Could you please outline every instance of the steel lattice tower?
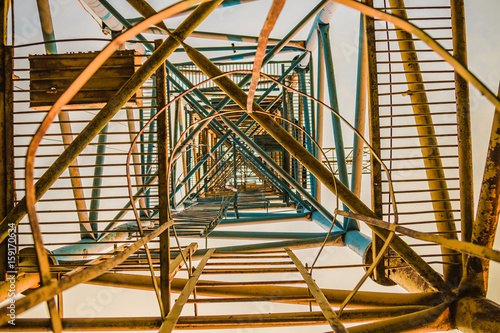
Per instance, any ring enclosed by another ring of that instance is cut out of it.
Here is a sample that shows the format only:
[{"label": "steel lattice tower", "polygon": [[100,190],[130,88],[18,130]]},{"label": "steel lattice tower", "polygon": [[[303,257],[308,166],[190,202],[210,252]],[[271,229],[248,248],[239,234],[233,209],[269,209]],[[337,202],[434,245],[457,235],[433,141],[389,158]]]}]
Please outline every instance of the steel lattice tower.
[{"label": "steel lattice tower", "polygon": [[[500,99],[468,69],[465,6],[463,0],[430,0],[240,1],[230,0],[163,2],[150,0],[86,0],[75,2],[63,0],[1,0],[2,26],[0,97],[0,201],[0,323],[2,331],[154,331],[227,329],[238,333],[243,330],[365,332],[434,332],[438,331],[499,332],[500,307],[485,295],[494,285],[489,262],[500,262],[500,251],[494,248],[500,204]],[[482,131],[489,140],[485,165],[473,156],[470,86],[484,96],[495,115]],[[336,41],[340,28],[353,42]],[[480,189],[474,204],[474,182]],[[25,18],[33,12],[36,24]]]}]

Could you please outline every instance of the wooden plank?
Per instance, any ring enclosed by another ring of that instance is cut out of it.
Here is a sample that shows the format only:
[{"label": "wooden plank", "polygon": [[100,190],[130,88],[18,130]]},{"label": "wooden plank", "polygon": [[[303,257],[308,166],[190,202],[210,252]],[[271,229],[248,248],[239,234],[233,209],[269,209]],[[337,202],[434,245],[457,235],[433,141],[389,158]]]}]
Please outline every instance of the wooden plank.
[{"label": "wooden plank", "polygon": [[[43,68],[49,66],[55,67],[55,66],[71,68],[76,67],[84,68],[96,57],[99,52],[87,52],[85,53],[57,54],[51,55],[33,55],[29,57],[31,69]],[[130,61],[134,55],[134,51],[117,51],[103,64],[103,68],[115,66],[121,66],[128,63],[135,63]]]},{"label": "wooden plank", "polygon": [[311,293],[315,298],[317,303],[320,307],[326,319],[334,331],[335,332],[341,332],[348,333],[348,332],[336,314],[333,310],[330,304],[323,293],[316,284],[301,262],[289,248],[285,248],[285,250],[294,263],[301,274],[304,280],[307,284]]},{"label": "wooden plank", "polygon": [[[29,57],[30,65],[30,107],[40,109],[51,106],[92,60],[96,55],[96,53],[76,53],[74,54],[50,55],[37,55]],[[81,89],[68,104],[93,104],[106,103],[123,85],[132,75],[135,71],[136,59],[132,51],[119,51],[108,60]],[[135,96],[130,100],[135,102]]]},{"label": "wooden plank", "polygon": [[208,260],[215,250],[216,249],[210,249],[204,256],[199,263],[195,271],[190,278],[186,284],[179,297],[172,308],[167,317],[160,328],[159,333],[163,333],[172,332],[178,320],[183,307],[186,302],[193,291],[202,272],[204,267]]}]

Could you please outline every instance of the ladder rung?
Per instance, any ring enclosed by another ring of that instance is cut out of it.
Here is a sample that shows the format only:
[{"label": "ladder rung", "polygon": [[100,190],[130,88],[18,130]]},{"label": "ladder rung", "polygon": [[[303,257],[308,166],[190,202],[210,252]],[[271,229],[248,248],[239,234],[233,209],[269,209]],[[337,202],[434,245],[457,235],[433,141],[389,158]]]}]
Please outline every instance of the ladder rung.
[{"label": "ladder rung", "polygon": [[378,75],[398,74],[414,74],[419,73],[434,74],[451,73],[455,73],[455,71],[453,70],[441,70],[437,71],[431,70],[426,70],[422,71],[402,71],[382,72],[377,72]]},{"label": "ladder rung", "polygon": [[455,170],[460,168],[457,166],[448,166],[446,167],[437,167],[425,168],[427,167],[419,168],[401,168],[389,169],[390,172],[396,172],[415,171],[434,170]]},{"label": "ladder rung", "polygon": [[407,81],[382,83],[378,83],[379,86],[392,85],[398,85],[417,84],[432,84],[455,83],[455,80],[440,80],[438,81],[413,81],[409,82]]},{"label": "ladder rung", "polygon": [[441,145],[437,144],[439,145],[420,146],[416,146],[400,147],[381,147],[380,150],[401,150],[425,148],[457,148],[457,145]]},{"label": "ladder rung", "polygon": [[[405,38],[401,39],[398,38],[394,39],[379,39],[374,42],[377,43],[381,43],[405,41],[420,41],[418,40]],[[451,36],[450,37],[446,37],[432,38],[435,40],[448,40],[452,41],[453,39]]]},{"label": "ladder rung", "polygon": [[[421,50],[415,49],[411,49],[409,50],[377,50],[374,52],[379,53],[403,53],[412,52],[416,53],[429,52],[436,52],[432,49],[427,49]],[[453,49],[445,49],[445,51],[449,52],[453,52]]]},{"label": "ladder rung", "polygon": [[239,302],[260,302],[264,301],[285,300],[308,300],[315,301],[314,297],[310,296],[264,296],[260,297],[244,297],[222,298],[214,298],[192,299],[188,299],[186,303],[221,303],[232,302],[230,303]]},{"label": "ladder rung", "polygon": [[[413,160],[424,159],[424,157],[422,156],[415,156],[413,157],[394,158],[383,158],[384,162],[387,161],[394,161],[409,160]],[[451,158],[458,159],[458,155],[441,155],[443,156],[425,157],[427,159],[444,159]]]},{"label": "ladder rung", "polygon": [[[451,20],[451,17],[447,17],[449,16],[445,17],[426,17],[408,18],[409,23],[410,22],[413,21],[430,20]],[[386,22],[385,20],[381,19],[374,19],[375,21],[379,21]]]},{"label": "ladder rung", "polygon": [[444,101],[442,102],[435,102],[417,103],[408,103],[390,104],[380,104],[377,106],[382,107],[397,107],[404,106],[431,105],[437,105],[452,104],[456,104],[456,101]]},{"label": "ladder rung", "polygon": [[445,180],[448,181],[457,181],[461,179],[457,177],[455,178],[436,179],[406,179],[396,180],[392,180],[393,183],[408,182],[420,182],[437,181],[441,181]]},{"label": "ladder rung", "polygon": [[426,135],[422,136],[418,135],[408,136],[402,136],[384,137],[380,137],[381,140],[389,140],[406,139],[419,138],[438,137],[457,137],[457,135],[456,133],[452,133],[450,134],[444,134]]},{"label": "ladder rung", "polygon": [[422,203],[442,202],[456,202],[461,200],[459,199],[441,199],[439,200],[423,200],[405,201],[397,201],[397,205],[415,204]]},{"label": "ladder rung", "polygon": [[430,125],[426,124],[420,125],[414,124],[410,125],[406,125],[388,126],[380,126],[380,129],[400,128],[417,127],[432,127],[451,126],[457,126],[457,123],[442,123],[440,124],[434,124]]},{"label": "ladder rung", "polygon": [[[452,27],[429,27],[427,28],[421,28],[421,30],[452,30]],[[381,29],[379,28],[375,28],[375,32],[384,31],[405,31],[401,29],[391,28],[385,28]]]},{"label": "ladder rung", "polygon": [[[407,61],[402,60],[394,61],[387,61],[383,60],[385,61],[378,61],[375,63],[380,64],[389,64],[408,63],[413,63],[416,61],[411,61],[407,60]],[[439,62],[444,63],[448,63],[444,60],[440,59],[429,59],[427,60],[419,60],[418,63],[435,63]]]},{"label": "ladder rung", "polygon": [[[416,115],[413,113],[409,114],[402,114],[384,115],[379,115],[379,118],[384,118],[403,117],[413,117]],[[452,111],[448,112],[432,112],[431,114],[432,116],[447,115],[456,115],[456,113],[455,111]],[[440,134],[439,136],[441,136]]]},{"label": "ladder rung", "polygon": [[[440,191],[443,189],[419,189],[417,190],[400,190],[402,191],[395,190],[394,192],[395,194],[412,193],[420,193],[427,192]],[[449,188],[446,190],[451,191],[457,191],[461,189],[459,188]],[[382,191],[382,194],[388,194],[391,192],[387,191]],[[389,183],[385,180],[384,180],[381,182],[387,183]]]},{"label": "ladder rung", "polygon": [[442,9],[450,9],[450,6],[431,6],[419,7],[421,6],[408,7],[404,6],[406,7],[384,7],[378,8],[376,9],[383,10],[401,9],[408,10],[423,10]]}]

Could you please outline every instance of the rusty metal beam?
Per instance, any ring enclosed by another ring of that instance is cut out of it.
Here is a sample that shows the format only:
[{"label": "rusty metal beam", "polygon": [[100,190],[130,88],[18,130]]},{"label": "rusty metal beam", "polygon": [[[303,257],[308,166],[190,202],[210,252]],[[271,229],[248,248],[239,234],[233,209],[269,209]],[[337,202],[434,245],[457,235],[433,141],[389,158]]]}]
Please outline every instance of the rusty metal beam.
[{"label": "rusty metal beam", "polygon": [[342,211],[337,211],[338,215],[344,216],[361,220],[369,224],[377,226],[388,230],[395,231],[413,238],[442,245],[444,247],[478,258],[500,262],[500,252],[491,248],[491,246],[481,245],[453,239],[429,233],[417,231],[395,224],[386,222],[382,220],[348,212]]},{"label": "rusty metal beam", "polygon": [[299,271],[307,285],[309,290],[316,300],[316,303],[319,305],[324,316],[334,331],[335,332],[342,332],[347,333],[346,329],[335,312],[333,310],[330,304],[323,293],[319,288],[308,272],[304,266],[294,253],[289,249],[285,247],[285,250]]},{"label": "rusty metal beam", "polygon": [[433,332],[450,330],[454,328],[450,318],[449,303],[442,303],[434,307],[413,313],[400,316],[389,319],[349,328],[349,333],[374,332],[389,332],[393,333],[406,332]]},{"label": "rusty metal beam", "polygon": [[[192,316],[182,316],[177,323],[176,330],[189,329],[209,330],[235,328],[233,329],[293,326],[316,325],[325,325],[326,321],[322,312],[267,313],[259,314]],[[76,318],[63,319],[63,330],[68,331],[100,331],[123,330],[158,330],[162,322],[159,317],[139,318],[132,318],[108,318],[104,319]],[[346,310],[343,314],[343,323],[349,323],[386,319],[395,316],[399,316],[423,309],[423,306],[417,307],[399,307],[357,310]],[[45,331],[51,331],[46,319],[16,319],[16,326],[1,328],[8,332]]]},{"label": "rusty metal beam", "polygon": [[181,268],[184,263],[184,258],[188,258],[192,257],[192,254],[196,251],[198,247],[198,243],[192,243],[184,249],[173,261],[171,261],[169,269],[170,280],[172,280],[176,274]]},{"label": "rusty metal beam", "polygon": [[500,331],[500,305],[499,305],[492,301],[483,297],[462,297],[457,301],[454,314],[455,323],[458,329],[465,333],[495,333]]},{"label": "rusty metal beam", "polygon": [[[16,277],[14,281],[16,294],[23,293],[24,291],[38,287],[40,280],[39,275],[35,273],[26,273],[28,274],[23,274]],[[7,281],[0,283],[0,303],[10,298],[9,293],[11,282],[7,280]]]},{"label": "rusty metal beam", "polygon": [[[476,219],[473,226],[472,235],[472,243],[480,245],[491,249],[492,248],[497,230],[500,211],[500,195],[499,191],[500,187],[500,108],[495,110],[486,161],[477,211]],[[467,261],[466,274],[461,284],[461,290],[467,289],[469,294],[473,289],[476,294],[485,295],[488,283],[489,264],[489,260],[483,260],[469,257]],[[500,86],[499,88],[499,97],[500,95]]]},{"label": "rusty metal beam", "polygon": [[163,333],[172,332],[178,320],[183,307],[186,302],[195,288],[199,278],[208,260],[215,250],[215,249],[209,250],[198,264],[194,272],[184,287],[181,293],[165,320],[162,324],[159,330],[159,333]]},{"label": "rusty metal beam", "polygon": [[[270,295],[292,296],[310,296],[308,289],[303,287],[246,285],[242,286],[228,286],[220,285],[221,281],[214,281],[200,280],[197,289],[197,294],[205,296],[220,297],[240,296],[241,297],[254,297]],[[443,301],[443,295],[437,292],[415,293],[386,293],[358,291],[349,303],[350,308],[382,307],[424,305],[440,303]],[[91,284],[143,290],[153,290],[151,279],[147,276],[117,273],[107,273],[85,283]],[[332,306],[339,306],[351,291],[347,290],[320,289]],[[176,278],[172,280],[172,292],[180,294],[188,280],[186,279]],[[280,300],[277,302],[296,304],[309,304],[308,300]]]},{"label": "rusty metal beam", "polygon": [[[373,151],[370,155],[371,171],[370,175],[371,179],[371,206],[374,213],[377,218],[382,218],[383,211],[382,188],[382,168],[375,156],[381,156],[380,141],[380,121],[379,114],[377,60],[374,19],[370,17],[363,17],[365,23],[366,45],[367,76],[368,96],[369,110],[368,108],[369,120],[369,131],[370,141]],[[385,274],[384,263],[382,259],[373,272],[372,279],[378,283],[388,285],[392,283],[386,279]],[[379,253],[379,251],[383,246],[383,241],[373,230],[372,235],[372,255],[371,262],[373,262]],[[367,0],[366,4],[373,5],[373,1]]]},{"label": "rusty metal beam", "polygon": [[[11,1],[9,0],[0,1],[0,61],[2,70],[0,73],[0,219],[3,219],[14,206],[14,170],[13,157],[14,153],[13,140],[13,82],[12,78],[13,70],[13,48],[7,45],[7,15]],[[6,238],[4,241],[0,241],[0,281],[4,281],[7,279],[8,263],[8,242]]]},{"label": "rusty metal beam", "polygon": [[[455,85],[457,108],[458,140],[459,156],[461,223],[461,230],[462,240],[470,243],[472,235],[472,228],[474,217],[473,174],[470,109],[469,94],[469,87],[467,81],[457,74],[455,74]],[[453,52],[454,56],[462,65],[467,66],[467,55],[466,34],[464,6],[464,0],[450,0],[453,38]],[[462,256],[463,267],[465,267],[466,260],[466,256]]]}]

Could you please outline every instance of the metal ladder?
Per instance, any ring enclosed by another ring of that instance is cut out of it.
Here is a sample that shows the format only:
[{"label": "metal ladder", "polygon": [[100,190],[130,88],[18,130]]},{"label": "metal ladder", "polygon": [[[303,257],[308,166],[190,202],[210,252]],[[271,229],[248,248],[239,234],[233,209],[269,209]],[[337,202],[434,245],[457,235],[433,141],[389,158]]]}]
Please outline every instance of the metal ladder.
[{"label": "metal ladder", "polygon": [[[372,48],[368,47],[371,73],[371,85],[375,84],[378,93],[375,102],[372,98],[372,126],[378,127],[379,153],[390,173],[398,210],[398,222],[415,230],[434,233],[454,239],[460,232],[460,191],[457,124],[455,92],[455,74],[453,69],[423,42],[413,39],[411,35],[384,21],[373,20],[373,31],[368,30],[368,43],[372,42]],[[450,0],[425,1],[403,0],[373,0],[373,7],[404,18],[424,30],[451,52],[453,48]],[[430,263],[443,265],[444,274],[459,268],[460,258],[453,252],[443,248],[440,252],[436,244],[407,239],[409,243]],[[389,179],[383,169],[379,173],[381,216],[385,221],[395,222],[395,216],[389,190]],[[376,73],[376,83],[372,82]]]}]

